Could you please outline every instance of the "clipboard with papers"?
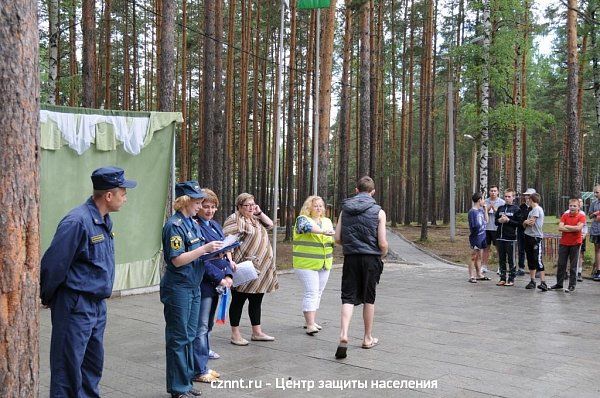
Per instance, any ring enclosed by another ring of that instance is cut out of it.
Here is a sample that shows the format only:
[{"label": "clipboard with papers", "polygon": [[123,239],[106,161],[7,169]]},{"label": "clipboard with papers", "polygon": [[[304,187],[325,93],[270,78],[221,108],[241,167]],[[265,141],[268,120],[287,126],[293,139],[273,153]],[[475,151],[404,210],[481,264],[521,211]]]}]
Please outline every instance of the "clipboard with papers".
[{"label": "clipboard with papers", "polygon": [[240,246],[240,242],[238,240],[238,235],[228,235],[223,241],[223,247],[220,249],[200,256],[200,260],[204,261],[213,259],[226,252],[231,251]]}]

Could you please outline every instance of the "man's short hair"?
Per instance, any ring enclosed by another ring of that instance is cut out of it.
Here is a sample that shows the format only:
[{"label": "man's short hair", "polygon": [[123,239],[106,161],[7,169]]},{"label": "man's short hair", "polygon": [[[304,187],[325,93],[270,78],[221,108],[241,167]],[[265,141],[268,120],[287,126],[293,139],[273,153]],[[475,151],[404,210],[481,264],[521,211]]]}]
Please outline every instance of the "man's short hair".
[{"label": "man's short hair", "polygon": [[507,190],[506,188],[504,192],[505,194],[508,193],[513,193],[513,195],[515,194],[515,190],[514,190],[511,188],[507,188]]},{"label": "man's short hair", "polygon": [[472,199],[473,203],[477,203],[478,201],[482,199],[482,194],[480,192],[476,192],[472,195]]},{"label": "man's short hair", "polygon": [[93,198],[99,198],[105,195],[106,193],[111,192],[114,194],[116,194],[116,192],[121,188],[112,188],[110,189],[102,190],[94,189],[93,192]]},{"label": "man's short hair", "polygon": [[496,185],[490,185],[488,189],[488,191],[494,188],[497,188],[495,189],[499,190],[499,187]]},{"label": "man's short hair", "polygon": [[530,200],[535,203],[538,204],[539,204],[541,198],[539,194],[538,193],[534,193],[530,195]]},{"label": "man's short hair", "polygon": [[356,188],[357,188],[359,192],[371,192],[375,189],[375,185],[373,180],[371,177],[367,176],[363,176],[357,181],[357,185]]}]

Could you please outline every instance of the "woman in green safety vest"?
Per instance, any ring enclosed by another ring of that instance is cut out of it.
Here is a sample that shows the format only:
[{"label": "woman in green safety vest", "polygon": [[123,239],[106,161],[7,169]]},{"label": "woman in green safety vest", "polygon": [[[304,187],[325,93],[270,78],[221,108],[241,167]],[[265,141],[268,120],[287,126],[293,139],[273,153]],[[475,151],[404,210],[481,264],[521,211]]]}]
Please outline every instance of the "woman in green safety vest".
[{"label": "woman in green safety vest", "polygon": [[318,196],[309,196],[303,205],[293,230],[293,265],[296,274],[304,287],[304,292],[302,306],[306,324],[305,325],[306,333],[312,336],[323,328],[315,322],[316,311],[319,307],[321,296],[328,279],[333,260],[334,234],[334,228],[330,218],[324,217],[325,207],[323,199]]}]

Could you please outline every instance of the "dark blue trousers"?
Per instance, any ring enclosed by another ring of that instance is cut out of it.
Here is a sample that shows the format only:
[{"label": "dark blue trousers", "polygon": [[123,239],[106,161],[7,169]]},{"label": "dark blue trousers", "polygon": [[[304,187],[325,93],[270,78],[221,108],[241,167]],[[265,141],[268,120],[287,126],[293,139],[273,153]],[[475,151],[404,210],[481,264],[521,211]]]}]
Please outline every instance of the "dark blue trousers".
[{"label": "dark blue trousers", "polygon": [[50,391],[50,398],[77,398],[100,397],[98,386],[102,375],[104,355],[103,338],[106,322],[106,305],[104,300],[97,300],[62,287],[57,292],[51,305],[51,313],[52,329],[50,353],[51,382]]},{"label": "dark blue trousers", "polygon": [[193,343],[196,336],[200,303],[200,287],[190,288],[180,286],[168,287],[161,286],[160,294],[161,301],[164,305],[166,352],[166,375],[167,393],[187,393],[193,386],[192,379],[194,375],[194,354]]}]

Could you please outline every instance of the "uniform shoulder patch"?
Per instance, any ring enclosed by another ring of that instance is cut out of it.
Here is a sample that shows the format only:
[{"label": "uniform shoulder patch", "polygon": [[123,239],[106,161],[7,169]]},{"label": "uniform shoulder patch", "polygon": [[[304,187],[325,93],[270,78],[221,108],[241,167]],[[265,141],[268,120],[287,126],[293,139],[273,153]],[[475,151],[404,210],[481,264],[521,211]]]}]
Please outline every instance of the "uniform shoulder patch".
[{"label": "uniform shoulder patch", "polygon": [[170,245],[171,249],[175,250],[179,250],[182,246],[183,241],[181,237],[181,236],[176,235],[178,236],[172,236],[170,239]]},{"label": "uniform shoulder patch", "polygon": [[98,235],[92,236],[90,239],[93,244],[99,243],[105,240],[104,234],[100,234]]}]

